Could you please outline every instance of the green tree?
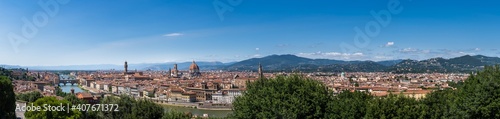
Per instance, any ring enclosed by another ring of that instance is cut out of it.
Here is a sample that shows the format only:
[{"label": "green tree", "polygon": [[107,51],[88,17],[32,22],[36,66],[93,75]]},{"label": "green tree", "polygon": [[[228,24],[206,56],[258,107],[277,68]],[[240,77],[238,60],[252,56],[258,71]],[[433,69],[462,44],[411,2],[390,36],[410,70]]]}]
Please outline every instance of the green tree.
[{"label": "green tree", "polygon": [[483,71],[479,71],[476,75],[472,75],[467,79],[465,80],[464,84],[457,89],[457,99],[453,106],[458,110],[455,114],[465,114],[464,117],[467,118],[500,118],[500,65],[494,66],[486,66]]},{"label": "green tree", "polygon": [[163,107],[155,103],[148,100],[138,100],[134,105],[132,109],[133,110],[131,116],[140,119],[158,119],[162,118],[164,111]]},{"label": "green tree", "polygon": [[136,100],[130,97],[125,95],[122,95],[118,97],[111,96],[105,97],[102,101],[101,99],[101,104],[115,104],[119,105],[118,110],[120,111],[100,111],[96,113],[96,116],[99,118],[107,118],[122,119],[126,119],[133,118],[133,116],[132,114],[134,110],[133,109],[136,103]]},{"label": "green tree", "polygon": [[456,95],[454,91],[450,89],[446,89],[448,90],[440,90],[433,92],[429,94],[425,98],[421,100],[421,103],[425,105],[430,109],[432,109],[432,111],[427,111],[425,118],[430,119],[437,119],[454,117],[459,118],[464,118],[460,116],[464,114],[458,114],[456,108],[452,107],[456,98],[457,100]]},{"label": "green tree", "polygon": [[419,103],[416,99],[407,97],[401,95],[397,95],[391,94],[387,97],[383,98],[373,98],[375,99],[369,101],[368,103],[367,112],[365,116],[365,118],[379,118],[383,119],[388,118],[398,118],[407,119],[424,118],[425,115],[428,110],[427,106]]},{"label": "green tree", "polygon": [[190,119],[191,117],[190,115],[180,112],[172,110],[171,111],[165,112],[162,118],[163,119]]},{"label": "green tree", "polygon": [[88,112],[87,118],[108,119],[162,119],[160,118],[167,119],[188,119],[192,117],[191,115],[186,115],[181,112],[171,111],[165,112],[164,108],[158,104],[155,103],[148,100],[136,100],[127,96],[123,95],[118,97],[112,96],[105,97],[101,102],[101,104],[119,104],[118,112],[112,111],[106,111]]},{"label": "green tree", "polygon": [[85,101],[77,98],[75,95],[71,94],[67,95],[63,98],[68,101],[72,104],[85,104]]},{"label": "green tree", "polygon": [[13,90],[13,86],[11,81],[8,77],[4,76],[0,76],[0,118],[2,119],[6,118],[7,119],[11,119],[16,117],[15,112],[16,105],[15,94]]},{"label": "green tree", "polygon": [[344,119],[351,118],[358,119],[363,118],[366,113],[366,108],[368,104],[368,102],[374,98],[370,95],[364,92],[354,91],[356,92],[344,91],[339,94],[333,98],[333,100],[328,102],[328,106],[326,112],[327,112],[326,117],[329,118]]},{"label": "green tree", "polygon": [[56,91],[56,95],[58,96],[65,97],[69,94],[64,92],[63,92],[61,88],[57,86],[55,89]]},{"label": "green tree", "polygon": [[68,103],[70,107],[73,104],[69,104],[70,102],[66,100],[58,100],[54,97],[43,97],[45,98],[41,98],[32,103],[30,103],[27,105],[31,106],[29,105],[33,104],[33,106],[39,106],[43,108],[39,111],[29,111],[25,112],[25,117],[29,119],[77,119],[81,117],[82,113],[78,111],[74,110],[69,110],[69,112],[68,114],[68,110],[62,111],[53,111],[55,110],[50,111],[46,111],[44,107],[47,107],[47,105],[56,106],[60,105],[61,103],[63,106],[67,106]]},{"label": "green tree", "polygon": [[12,71],[10,70],[8,70],[4,68],[0,67],[0,76],[12,77]]},{"label": "green tree", "polygon": [[254,82],[247,82],[247,91],[241,96],[237,97],[233,105],[233,114],[234,118],[249,118],[253,119],[258,118],[301,118],[299,119],[308,118],[321,118],[325,117],[325,113],[328,101],[330,101],[332,97],[331,92],[321,83],[311,79],[296,75],[290,76],[279,76],[275,78],[267,79],[259,79]]},{"label": "green tree", "polygon": [[457,83],[450,81],[447,82],[449,86],[456,88],[460,87],[465,83],[463,81],[455,82]]},{"label": "green tree", "polygon": [[[76,95],[71,94],[67,94],[64,98],[64,100],[66,100],[70,102],[71,104],[75,105],[82,104],[86,104],[86,101],[82,100],[77,98]],[[82,118],[90,119],[91,118],[96,118],[95,114],[97,113],[93,112],[91,111],[93,110],[88,110],[90,111],[84,111],[80,112],[82,113]]]},{"label": "green tree", "polygon": [[17,100],[21,100],[29,102],[33,102],[40,98],[44,97],[43,96],[40,92],[36,91],[33,91],[31,92],[18,94],[16,97]]}]

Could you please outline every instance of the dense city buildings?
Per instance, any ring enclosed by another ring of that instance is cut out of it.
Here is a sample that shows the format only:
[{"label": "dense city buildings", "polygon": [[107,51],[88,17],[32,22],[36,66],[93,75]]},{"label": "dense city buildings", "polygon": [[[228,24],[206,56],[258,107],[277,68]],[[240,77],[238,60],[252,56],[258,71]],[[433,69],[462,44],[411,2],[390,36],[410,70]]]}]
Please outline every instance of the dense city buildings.
[{"label": "dense city buildings", "polygon": [[[127,95],[136,98],[143,98],[152,100],[158,103],[173,103],[190,105],[194,105],[200,108],[230,108],[232,103],[236,97],[241,95],[246,89],[246,83],[254,81],[260,78],[269,78],[281,75],[301,75],[318,81],[324,84],[336,94],[344,90],[353,91],[363,91],[375,96],[386,96],[391,93],[395,94],[399,94],[419,99],[424,97],[429,93],[435,90],[441,90],[447,88],[453,88],[448,85],[449,82],[459,82],[465,80],[470,74],[452,73],[418,73],[396,74],[384,72],[336,72],[326,73],[322,72],[312,73],[266,73],[260,64],[258,64],[258,72],[234,72],[212,71],[201,71],[199,67],[194,60],[187,71],[179,70],[176,63],[169,71],[129,71],[127,62],[124,63],[124,68],[123,72],[113,70],[105,71],[92,71],[72,72],[68,75],[59,75],[54,73],[39,71],[32,71],[28,72],[29,75],[37,77],[36,81],[26,81],[18,80],[14,81],[15,88],[15,92],[39,91],[46,95],[55,95],[55,90],[58,85],[77,85],[67,81],[75,81],[85,89],[90,91],[76,94],[78,98],[83,99],[91,103],[98,103],[99,99],[106,95]],[[17,74],[14,69],[14,74]]]}]

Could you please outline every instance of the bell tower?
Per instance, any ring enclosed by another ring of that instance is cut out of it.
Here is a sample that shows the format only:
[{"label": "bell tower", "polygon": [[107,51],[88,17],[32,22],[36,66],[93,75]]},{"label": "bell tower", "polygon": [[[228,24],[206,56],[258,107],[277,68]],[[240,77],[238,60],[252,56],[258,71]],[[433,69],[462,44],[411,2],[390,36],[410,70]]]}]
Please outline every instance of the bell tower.
[{"label": "bell tower", "polygon": [[171,72],[171,76],[173,77],[177,77],[175,78],[179,77],[179,73],[178,69],[177,64],[174,64],[174,67],[172,71]]},{"label": "bell tower", "polygon": [[168,77],[172,77],[172,72],[171,68],[169,68],[168,73]]},{"label": "bell tower", "polygon": [[126,74],[128,71],[128,65],[127,61],[125,61],[124,66],[124,73]]}]

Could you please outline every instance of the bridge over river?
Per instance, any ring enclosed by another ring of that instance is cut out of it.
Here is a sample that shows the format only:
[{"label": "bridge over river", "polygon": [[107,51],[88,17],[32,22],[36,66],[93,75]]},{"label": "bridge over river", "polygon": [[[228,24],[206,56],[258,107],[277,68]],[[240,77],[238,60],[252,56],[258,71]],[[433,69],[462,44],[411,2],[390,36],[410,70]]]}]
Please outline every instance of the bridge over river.
[{"label": "bridge over river", "polygon": [[59,80],[56,80],[54,83],[58,85],[62,85],[61,84],[65,85],[69,84],[74,85],[79,83],[79,82],[76,78],[75,76],[61,75],[59,76]]}]

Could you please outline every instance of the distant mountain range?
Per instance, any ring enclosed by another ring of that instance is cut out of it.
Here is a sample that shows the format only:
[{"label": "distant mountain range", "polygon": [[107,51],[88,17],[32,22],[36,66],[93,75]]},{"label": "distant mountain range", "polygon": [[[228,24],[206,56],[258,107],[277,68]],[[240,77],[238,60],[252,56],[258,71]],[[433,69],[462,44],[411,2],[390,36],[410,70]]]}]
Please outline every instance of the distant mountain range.
[{"label": "distant mountain range", "polygon": [[231,65],[224,67],[224,69],[229,70],[257,70],[258,66],[259,63],[263,65],[263,67],[267,70],[279,71],[284,70],[282,71],[299,70],[310,70],[317,69],[319,65],[320,66],[324,66],[334,64],[348,64],[352,62],[359,62],[357,61],[344,61],[340,60],[320,59],[311,59],[300,57],[293,55],[272,55],[267,57],[259,58],[254,58],[237,62]]},{"label": "distant mountain range", "polygon": [[293,55],[272,55],[267,57],[259,58],[254,58],[238,62],[228,66],[224,67],[226,71],[227,70],[234,71],[238,71],[247,70],[256,71],[259,63],[262,64],[263,68],[268,71],[286,71],[284,72],[299,71],[308,72],[321,71],[340,72],[344,71],[348,72],[353,71],[384,71],[388,67],[397,64],[403,60],[393,60],[376,62],[370,61],[344,61],[340,60],[320,59],[311,59],[300,57]]},{"label": "distant mountain range", "polygon": [[436,72],[446,73],[457,72],[472,72],[484,68],[485,65],[493,65],[500,64],[500,58],[496,57],[489,57],[481,55],[477,55],[473,56],[467,55],[459,57],[447,59],[441,58],[433,58],[421,61],[406,59],[408,60],[392,60],[375,62],[373,61],[347,61],[323,59],[311,59],[300,57],[293,55],[272,55],[261,58],[253,58],[232,64],[225,67],[226,70],[235,71],[249,70],[256,71],[259,63],[262,63],[264,69],[268,71],[280,71],[291,72],[295,71],[310,72],[318,71],[327,72],[383,72],[406,73],[413,73]]},{"label": "distant mountain range", "polygon": [[[305,72],[314,72],[318,71],[323,72],[383,72],[406,73],[410,73],[439,72],[443,73],[460,72],[472,72],[484,68],[485,65],[491,65],[500,64],[500,58],[496,57],[491,57],[480,55],[471,56],[467,55],[459,57],[447,59],[441,58],[433,58],[419,61],[410,59],[402,60],[400,59],[396,60],[380,61],[376,62],[372,61],[349,61],[325,59],[312,59],[290,55],[272,55],[260,58],[253,58],[237,62],[224,63],[220,62],[196,62],[201,70],[216,70],[239,71],[257,71],[259,62],[263,66],[264,70],[270,72],[279,72],[283,71],[288,72],[294,72],[298,71]],[[10,68],[27,68],[37,70],[108,70],[112,69],[119,70],[123,70],[123,65],[83,65],[61,66],[31,66],[27,67],[8,65],[0,65],[1,67]],[[174,63],[144,63],[142,64],[129,64],[129,70],[168,70],[169,68],[173,68]],[[183,62],[181,63],[177,63],[180,70],[187,70],[192,62]]]},{"label": "distant mountain range", "polygon": [[397,73],[420,72],[470,72],[479,70],[483,68],[487,65],[495,65],[500,64],[500,58],[496,57],[489,57],[481,55],[470,56],[469,54],[464,56],[449,59],[439,58],[433,58],[426,60],[419,61],[413,60],[404,60],[397,64],[388,68],[387,71],[397,72]]}]

